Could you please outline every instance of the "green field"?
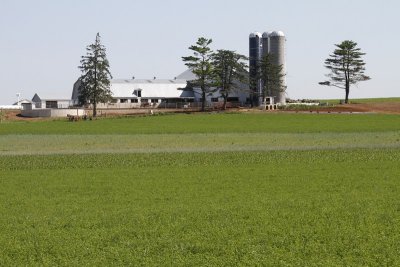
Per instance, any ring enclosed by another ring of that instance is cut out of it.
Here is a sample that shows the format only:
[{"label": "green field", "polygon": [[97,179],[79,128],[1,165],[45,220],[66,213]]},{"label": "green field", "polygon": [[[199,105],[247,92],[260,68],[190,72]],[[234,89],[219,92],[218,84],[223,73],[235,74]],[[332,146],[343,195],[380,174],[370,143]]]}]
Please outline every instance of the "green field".
[{"label": "green field", "polygon": [[73,123],[62,120],[31,122],[7,122],[0,125],[0,266],[110,265],[158,266],[400,266],[400,116],[393,115],[359,114],[347,115],[319,114],[202,114],[198,115],[170,115],[106,119]]}]

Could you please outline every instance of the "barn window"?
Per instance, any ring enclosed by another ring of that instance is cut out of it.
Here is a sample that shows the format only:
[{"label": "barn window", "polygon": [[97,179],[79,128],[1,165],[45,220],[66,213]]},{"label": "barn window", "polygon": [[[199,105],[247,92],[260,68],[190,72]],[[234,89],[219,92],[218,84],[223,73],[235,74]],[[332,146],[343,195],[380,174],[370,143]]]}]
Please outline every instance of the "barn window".
[{"label": "barn window", "polygon": [[228,97],[227,100],[229,102],[239,102],[239,98],[237,97]]},{"label": "barn window", "polygon": [[58,108],[58,104],[57,101],[46,101],[46,108]]}]

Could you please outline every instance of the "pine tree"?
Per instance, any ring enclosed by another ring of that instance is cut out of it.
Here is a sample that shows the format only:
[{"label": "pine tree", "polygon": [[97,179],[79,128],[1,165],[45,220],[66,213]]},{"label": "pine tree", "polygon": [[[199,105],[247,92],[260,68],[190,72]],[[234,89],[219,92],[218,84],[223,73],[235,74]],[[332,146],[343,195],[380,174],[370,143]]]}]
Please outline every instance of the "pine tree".
[{"label": "pine tree", "polygon": [[326,76],[331,80],[319,83],[322,85],[332,86],[340,88],[345,90],[345,103],[348,103],[348,99],[351,85],[356,84],[361,81],[365,81],[370,80],[370,77],[364,74],[366,64],[361,57],[366,54],[361,52],[361,49],[357,47],[357,43],[349,40],[345,40],[340,44],[336,44],[337,49],[325,60],[325,67],[332,72]]},{"label": "pine tree", "polygon": [[217,52],[212,55],[212,65],[213,65],[215,84],[214,82],[215,87],[219,89],[221,95],[224,99],[224,103],[223,108],[226,109],[227,100],[230,93],[234,90],[238,90],[240,85],[240,84],[247,83],[248,65],[243,61],[248,59],[246,56],[239,54],[234,51],[226,50],[217,50]]},{"label": "pine tree", "polygon": [[193,56],[181,57],[186,66],[190,68],[196,77],[195,80],[188,81],[188,87],[193,89],[194,88],[200,88],[201,92],[202,100],[202,105],[201,110],[205,112],[206,94],[213,92],[213,78],[212,55],[213,52],[209,46],[212,42],[212,39],[207,39],[203,37],[200,37],[195,45],[190,46],[189,49],[193,51]]},{"label": "pine tree", "polygon": [[285,75],[283,72],[283,65],[277,65],[273,63],[273,55],[269,54],[264,55],[261,60],[259,64],[260,65],[259,72],[258,76],[261,81],[262,85],[262,89],[263,95],[259,96],[263,98],[267,96],[278,96],[280,92],[284,92],[286,88],[284,86],[283,79]]},{"label": "pine tree", "polygon": [[87,46],[87,52],[86,56],[82,56],[81,65],[79,67],[82,73],[81,78],[81,85],[79,89],[79,100],[81,104],[91,104],[93,107],[93,116],[97,117],[97,103],[107,103],[111,98],[112,94],[110,88],[110,80],[112,76],[109,69],[109,62],[106,56],[106,49],[101,43],[100,36],[97,32],[95,43]]}]

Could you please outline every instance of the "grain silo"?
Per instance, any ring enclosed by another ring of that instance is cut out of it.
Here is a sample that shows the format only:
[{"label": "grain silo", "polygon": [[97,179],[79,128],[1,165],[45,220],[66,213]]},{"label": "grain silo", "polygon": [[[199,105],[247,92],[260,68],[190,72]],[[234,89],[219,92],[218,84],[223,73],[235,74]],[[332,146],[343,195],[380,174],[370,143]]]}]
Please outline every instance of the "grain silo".
[{"label": "grain silo", "polygon": [[[284,33],[280,31],[274,31],[268,35],[268,50],[271,55],[271,59],[273,64],[278,65],[283,65],[282,71],[282,75],[286,75],[285,56],[285,45],[286,39]],[[275,98],[275,103],[286,104],[286,95],[284,90],[286,89],[286,79],[284,76],[282,81],[283,87],[281,91],[273,92],[272,93]]]},{"label": "grain silo", "polygon": [[250,85],[250,89],[251,93],[250,98],[252,105],[259,105],[259,97],[261,97],[262,93],[261,83],[258,77],[259,69],[259,61],[261,60],[262,52],[262,37],[261,33],[257,32],[252,32],[249,37],[249,67]]},{"label": "grain silo", "polygon": [[262,35],[262,56],[263,56],[269,53],[269,35],[273,32],[264,32]]}]

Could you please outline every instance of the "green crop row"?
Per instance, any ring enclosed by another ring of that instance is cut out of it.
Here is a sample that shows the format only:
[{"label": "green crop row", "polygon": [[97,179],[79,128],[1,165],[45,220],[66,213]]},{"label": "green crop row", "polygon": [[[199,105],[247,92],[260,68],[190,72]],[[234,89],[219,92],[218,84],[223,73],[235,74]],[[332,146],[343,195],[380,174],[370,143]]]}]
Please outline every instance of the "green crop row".
[{"label": "green crop row", "polygon": [[0,135],[0,155],[30,155],[53,154],[79,154],[102,153],[148,153],[171,152],[207,152],[230,151],[259,151],[292,150],[326,149],[349,148],[393,148],[400,147],[400,131],[388,132],[331,133],[327,132],[317,133],[212,133],[164,134],[155,134],[113,135],[109,134],[95,135],[38,135]]},{"label": "green crop row", "polygon": [[255,114],[238,113],[234,114],[187,114],[122,118],[109,118],[90,121],[70,122],[66,120],[26,122],[9,122],[0,124],[0,135],[21,134],[79,134],[83,135],[92,134],[163,134],[212,133],[256,133],[260,132],[271,133],[338,132],[355,132],[396,131],[400,130],[400,116],[396,115],[368,114],[287,114],[265,113]]},{"label": "green crop row", "polygon": [[400,160],[400,149],[342,149],[338,150],[312,150],[300,151],[292,150],[261,152],[254,151],[240,152],[242,151],[222,152],[186,153],[149,153],[103,154],[41,155],[0,156],[0,170],[32,170],[55,169],[88,169],[97,168],[101,169],[131,167],[152,167],[167,168],[171,166],[236,166],[272,163],[278,163],[283,161],[300,162],[307,164],[318,162],[325,164],[337,162],[344,162],[350,165],[353,163],[364,162],[377,162],[382,161],[396,162]]}]

